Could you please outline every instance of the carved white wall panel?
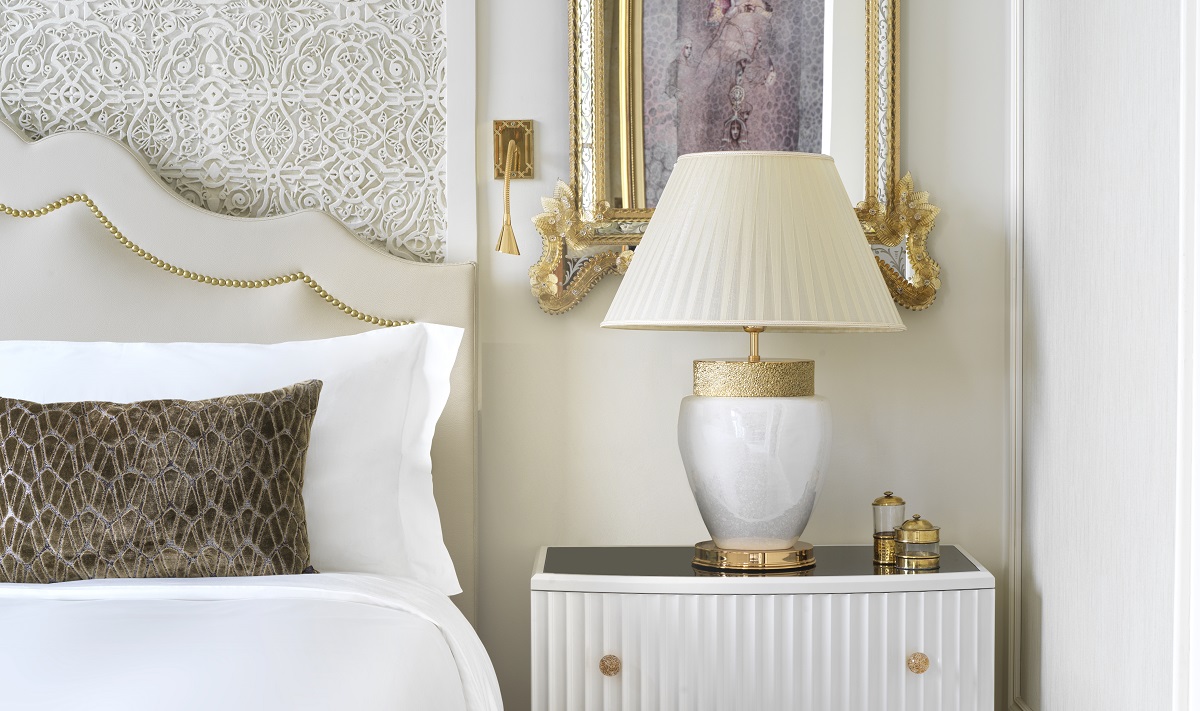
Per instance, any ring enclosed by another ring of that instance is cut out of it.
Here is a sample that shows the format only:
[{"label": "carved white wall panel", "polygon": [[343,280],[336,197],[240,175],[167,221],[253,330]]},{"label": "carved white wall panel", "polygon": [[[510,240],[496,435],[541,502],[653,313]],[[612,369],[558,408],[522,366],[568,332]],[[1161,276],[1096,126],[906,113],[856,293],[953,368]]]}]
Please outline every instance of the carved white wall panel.
[{"label": "carved white wall panel", "polygon": [[311,208],[323,209],[345,221],[361,237],[399,255],[429,262],[444,258],[446,223],[446,33],[442,0],[3,0],[0,4],[0,114],[34,139],[59,131],[84,130],[107,134],[133,149],[185,198],[212,211],[241,216],[264,216]]}]

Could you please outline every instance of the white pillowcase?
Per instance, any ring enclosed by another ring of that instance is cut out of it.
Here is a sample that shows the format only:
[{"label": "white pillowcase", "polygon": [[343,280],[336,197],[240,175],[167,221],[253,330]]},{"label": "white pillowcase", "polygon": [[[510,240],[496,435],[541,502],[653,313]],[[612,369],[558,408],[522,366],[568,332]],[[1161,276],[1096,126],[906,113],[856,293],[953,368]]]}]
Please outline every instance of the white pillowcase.
[{"label": "white pillowcase", "polygon": [[0,396],[46,403],[89,400],[124,402],[170,398],[195,400],[248,392],[264,392],[305,380],[320,379],[324,384],[311,433],[303,490],[313,566],[321,572],[364,572],[415,578],[449,595],[462,592],[444,541],[433,493],[430,453],[435,426],[449,397],[451,369],[464,331],[458,327],[418,324],[329,339],[264,345],[204,343],[93,343],[0,341]]}]

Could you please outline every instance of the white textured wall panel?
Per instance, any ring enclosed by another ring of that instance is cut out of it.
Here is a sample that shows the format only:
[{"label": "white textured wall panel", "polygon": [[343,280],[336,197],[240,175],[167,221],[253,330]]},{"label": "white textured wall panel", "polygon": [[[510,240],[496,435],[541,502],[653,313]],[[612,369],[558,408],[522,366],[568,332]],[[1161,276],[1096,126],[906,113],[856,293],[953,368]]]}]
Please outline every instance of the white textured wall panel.
[{"label": "white textured wall panel", "polygon": [[[989,589],[906,593],[784,595],[695,595],[607,594],[536,591],[532,593],[533,710],[570,709],[578,711],[723,711],[731,709],[814,711],[980,711],[993,708],[994,591]],[[908,671],[905,660],[913,652],[924,652],[931,660],[929,671],[920,675]],[[621,674],[605,678],[598,669],[599,660],[609,653],[622,659]]]},{"label": "white textured wall panel", "polygon": [[34,138],[65,130],[84,130],[112,136],[146,160],[167,183],[192,202],[225,215],[264,216],[316,207],[339,217],[363,238],[401,256],[439,262],[446,252],[446,200],[447,41],[445,0],[76,0],[4,0],[0,5],[0,115]]},{"label": "white textured wall panel", "polygon": [[[1020,694],[1033,711],[1167,709],[1171,698],[1172,585],[1175,454],[1179,134],[1179,3],[1174,0],[1024,1],[1024,182],[1023,495]],[[1114,546],[1111,533],[1130,540]]]}]

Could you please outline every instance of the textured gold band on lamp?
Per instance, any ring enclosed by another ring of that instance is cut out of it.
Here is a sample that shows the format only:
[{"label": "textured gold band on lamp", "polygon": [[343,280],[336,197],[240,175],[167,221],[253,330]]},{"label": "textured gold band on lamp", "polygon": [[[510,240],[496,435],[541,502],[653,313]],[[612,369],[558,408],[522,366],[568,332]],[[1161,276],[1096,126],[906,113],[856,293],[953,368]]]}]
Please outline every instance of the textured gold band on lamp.
[{"label": "textured gold band on lamp", "polygon": [[394,327],[414,324],[411,320],[399,321],[373,316],[353,308],[330,294],[308,275],[301,271],[281,276],[258,280],[223,279],[193,272],[174,265],[159,258],[131,241],[115,226],[86,194],[74,194],[59,199],[35,210],[22,210],[0,203],[0,213],[17,218],[35,218],[45,216],[69,204],[83,203],[113,238],[137,256],[168,273],[186,279],[213,286],[244,289],[265,288],[295,282],[302,282],[324,300],[347,315],[364,322],[385,327]]},{"label": "textured gold band on lamp", "polygon": [[802,397],[815,395],[814,383],[815,363],[811,360],[695,360],[693,364],[694,395],[709,397]]},{"label": "textured gold band on lamp", "polygon": [[692,565],[696,568],[720,571],[767,572],[783,572],[809,569],[817,565],[812,545],[801,541],[791,548],[778,550],[743,550],[718,548],[712,540],[696,544]]}]

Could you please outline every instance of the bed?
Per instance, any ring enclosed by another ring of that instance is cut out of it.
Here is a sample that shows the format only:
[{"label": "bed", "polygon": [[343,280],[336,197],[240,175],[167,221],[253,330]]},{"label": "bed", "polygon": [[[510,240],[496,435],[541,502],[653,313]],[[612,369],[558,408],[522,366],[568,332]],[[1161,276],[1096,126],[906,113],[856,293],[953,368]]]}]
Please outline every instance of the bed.
[{"label": "bed", "polygon": [[[66,343],[144,344],[142,357],[154,358],[159,344],[188,343],[215,349],[358,338],[382,331],[419,333],[420,326],[376,324],[404,320],[453,327],[458,348],[445,367],[448,392],[430,435],[435,522],[457,579],[442,585],[380,567],[362,570],[320,548],[314,528],[313,554],[334,562],[319,573],[218,577],[74,580],[66,583],[0,583],[0,705],[6,708],[221,709],[499,709],[501,705],[494,670],[471,626],[475,609],[475,459],[476,455],[475,272],[472,264],[436,265],[404,261],[373,250],[327,214],[313,210],[265,219],[230,218],[197,208],[167,189],[125,147],[97,135],[67,132],[29,144],[11,126],[0,127],[0,286],[0,346],[33,343],[51,353]],[[85,351],[71,371],[99,394],[117,392],[114,375]],[[354,516],[333,507],[309,522],[333,528]],[[0,383],[21,386],[25,374],[11,361]],[[32,369],[53,372],[54,358],[27,361]],[[358,542],[369,548],[376,541],[360,530]],[[133,359],[130,372],[147,370]]]}]

